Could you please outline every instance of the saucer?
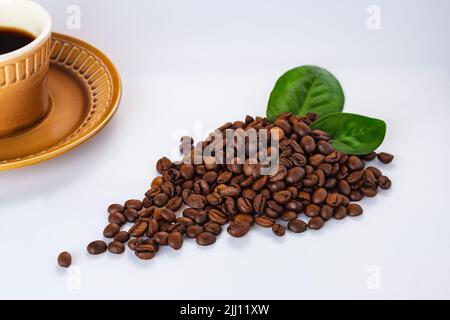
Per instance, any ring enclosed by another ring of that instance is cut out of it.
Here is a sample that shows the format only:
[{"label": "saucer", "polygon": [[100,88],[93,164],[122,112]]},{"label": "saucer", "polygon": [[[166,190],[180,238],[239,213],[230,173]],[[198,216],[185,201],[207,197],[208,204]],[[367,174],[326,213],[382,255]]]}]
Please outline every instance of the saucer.
[{"label": "saucer", "polygon": [[49,110],[44,118],[34,126],[12,136],[0,138],[0,170],[8,170],[38,163],[57,157],[78,146],[92,137],[106,126],[118,107],[121,95],[121,82],[117,70],[108,58],[96,48],[82,41],[63,34],[53,33],[51,49],[51,63],[48,76],[49,102]]}]

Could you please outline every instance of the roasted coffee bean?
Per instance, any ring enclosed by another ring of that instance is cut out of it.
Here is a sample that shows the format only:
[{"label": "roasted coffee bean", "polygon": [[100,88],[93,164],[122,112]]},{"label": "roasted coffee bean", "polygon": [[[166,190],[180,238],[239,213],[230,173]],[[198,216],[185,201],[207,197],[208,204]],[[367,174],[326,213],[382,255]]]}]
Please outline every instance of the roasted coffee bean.
[{"label": "roasted coffee bean", "polygon": [[341,153],[337,151],[333,151],[325,157],[325,162],[327,163],[331,163],[331,164],[335,163],[339,161],[342,155]]},{"label": "roasted coffee bean", "polygon": [[220,225],[223,225],[227,223],[228,221],[228,215],[225,213],[217,209],[213,209],[208,212],[208,216],[210,220]]},{"label": "roasted coffee bean", "polygon": [[199,234],[198,234],[196,238],[196,241],[198,245],[204,246],[208,246],[214,244],[216,241],[216,236],[213,234],[209,232],[203,232]]},{"label": "roasted coffee bean", "polygon": [[317,143],[317,147],[320,153],[321,152],[325,156],[336,150],[334,148],[329,142],[322,140]]},{"label": "roasted coffee bean", "polygon": [[299,137],[303,137],[311,134],[312,132],[312,131],[308,125],[302,122],[297,122],[294,126],[293,130]]},{"label": "roasted coffee bean", "polygon": [[264,197],[267,199],[270,199],[272,196],[272,194],[268,188],[263,188],[265,189],[262,189],[259,193]]},{"label": "roasted coffee bean", "polygon": [[120,226],[124,225],[126,222],[127,221],[123,214],[119,212],[115,212],[111,214],[110,214],[108,218],[108,222],[114,224],[116,224]]},{"label": "roasted coffee bean", "polygon": [[275,219],[275,220],[279,218],[280,214],[280,213],[272,209],[267,207],[264,212],[264,214],[270,218]]},{"label": "roasted coffee bean", "polygon": [[154,235],[154,240],[158,245],[162,245],[163,246],[168,245],[168,243],[169,233],[164,231],[160,231],[155,234]]},{"label": "roasted coffee bean", "polygon": [[252,189],[255,191],[259,191],[263,189],[267,184],[269,180],[268,176],[263,176],[258,179],[252,184]]},{"label": "roasted coffee bean", "polygon": [[172,210],[172,211],[176,211],[180,209],[183,203],[183,201],[182,197],[178,196],[175,196],[168,201],[166,205],[166,208]]},{"label": "roasted coffee bean", "polygon": [[274,224],[272,227],[272,232],[277,236],[281,237],[285,235],[286,231],[286,227],[280,224]]},{"label": "roasted coffee bean", "polygon": [[292,194],[290,191],[286,190],[282,191],[279,191],[273,194],[273,199],[280,204],[285,204],[289,202],[292,198]]},{"label": "roasted coffee bean", "polygon": [[281,220],[286,221],[294,220],[296,219],[298,214],[296,212],[292,211],[286,211],[280,216]]},{"label": "roasted coffee bean", "polygon": [[325,202],[326,199],[328,194],[326,189],[324,188],[319,188],[314,191],[312,198],[312,202],[316,204],[320,204],[324,202]]},{"label": "roasted coffee bean", "polygon": [[194,221],[192,219],[185,217],[178,217],[176,220],[176,222],[181,224],[185,226],[186,228],[194,224]]},{"label": "roasted coffee bean", "polygon": [[170,198],[174,197],[176,192],[175,191],[175,185],[174,187],[173,183],[167,181],[162,184],[160,188],[162,189],[160,190],[169,196],[169,198]]},{"label": "roasted coffee bean", "polygon": [[338,185],[337,183],[337,188],[340,193],[345,195],[349,195],[351,191],[351,190],[350,186],[346,180],[339,180]]},{"label": "roasted coffee bean", "polygon": [[174,212],[171,210],[166,208],[162,208],[164,209],[161,209],[161,215],[164,220],[168,222],[174,222],[176,220],[176,216]]},{"label": "roasted coffee bean", "polygon": [[303,150],[308,153],[312,153],[315,149],[316,148],[316,144],[312,136],[307,135],[309,136],[304,136],[301,140],[300,144]]},{"label": "roasted coffee bean", "polygon": [[168,244],[171,248],[175,250],[179,250],[182,247],[183,243],[183,237],[181,233],[176,231],[173,231],[168,237]]},{"label": "roasted coffee bean", "polygon": [[203,180],[207,182],[207,183],[211,185],[212,184],[216,182],[218,176],[217,172],[213,171],[209,171],[203,175]]},{"label": "roasted coffee bean", "polygon": [[131,223],[132,223],[138,219],[139,217],[139,212],[137,210],[130,208],[129,208],[124,211],[124,215],[127,221]]},{"label": "roasted coffee bean", "polygon": [[[312,134],[315,139],[320,140],[329,141],[330,139],[330,135],[327,133],[321,130],[315,129],[317,130],[313,130]],[[313,121],[315,121],[314,119]],[[316,118],[317,120],[317,117]]]},{"label": "roasted coffee bean", "polygon": [[274,182],[282,181],[286,178],[288,170],[284,166],[280,165],[278,168],[277,172],[269,178],[270,183],[276,183]]},{"label": "roasted coffee bean", "polygon": [[245,235],[249,232],[250,228],[250,224],[246,222],[238,222],[234,221],[230,223],[227,229],[227,231],[231,236],[236,237],[241,237]]},{"label": "roasted coffee bean", "polygon": [[164,181],[163,180],[162,176],[159,176],[157,177],[152,180],[151,187],[157,187],[161,186]]},{"label": "roasted coffee bean", "polygon": [[154,245],[148,244],[140,244],[136,246],[134,250],[135,251],[135,255],[140,259],[144,260],[148,260],[152,259],[155,255],[157,251],[156,247]]},{"label": "roasted coffee bean", "polygon": [[223,200],[222,196],[220,194],[216,193],[211,193],[206,196],[207,203],[213,206],[217,206],[221,204]]},{"label": "roasted coffee bean", "polygon": [[142,200],[144,208],[148,208],[152,206],[153,206],[153,199],[150,199],[146,197],[145,196],[143,200]]},{"label": "roasted coffee bean", "polygon": [[148,227],[148,223],[145,221],[137,221],[129,230],[129,232],[132,237],[136,238],[140,237],[146,233]]},{"label": "roasted coffee bean", "polygon": [[333,168],[331,164],[327,163],[323,163],[318,166],[318,169],[322,170],[322,171],[325,175],[326,177],[331,175],[332,169]]},{"label": "roasted coffee bean", "polygon": [[381,175],[382,177],[382,173],[378,168],[372,167],[367,167],[367,170],[370,170],[376,179],[378,179]]},{"label": "roasted coffee bean", "polygon": [[346,211],[347,209],[347,214],[352,217],[358,216],[362,214],[363,212],[363,210],[361,206],[353,203],[348,205]]},{"label": "roasted coffee bean", "polygon": [[169,200],[169,196],[165,193],[162,192],[156,195],[155,195],[153,199],[155,206],[162,208],[163,207],[167,204]]},{"label": "roasted coffee bean", "polygon": [[275,222],[274,219],[268,217],[264,215],[260,215],[262,216],[257,216],[255,219],[255,223],[260,226],[265,228],[269,228],[273,226]]},{"label": "roasted coffee bean", "polygon": [[235,198],[239,197],[240,193],[240,189],[239,189],[236,187],[230,187],[232,186],[225,188],[221,190],[220,191],[220,195],[223,197],[228,197]]},{"label": "roasted coffee bean", "polygon": [[344,206],[340,206],[336,208],[335,208],[333,216],[334,218],[339,220],[344,219],[347,215],[347,210]]},{"label": "roasted coffee bean", "polygon": [[119,231],[114,237],[114,241],[120,242],[122,243],[126,243],[130,238],[130,234],[126,231]]},{"label": "roasted coffee bean", "polygon": [[392,184],[390,179],[386,176],[380,176],[378,179],[378,184],[380,188],[386,190],[391,188],[391,184]]},{"label": "roasted coffee bean", "polygon": [[108,208],[108,213],[112,214],[114,213],[118,213],[116,212],[122,213],[124,211],[125,207],[119,204],[111,204]]},{"label": "roasted coffee bean", "polygon": [[142,201],[134,199],[132,199],[125,202],[125,208],[129,209],[133,209],[137,211],[141,210],[143,206]]},{"label": "roasted coffee bean", "polygon": [[331,177],[329,178],[325,181],[325,183],[324,187],[329,190],[335,188],[338,182],[337,178]]},{"label": "roasted coffee bean", "polygon": [[304,221],[300,220],[293,220],[288,222],[288,228],[291,232],[296,233],[302,233],[306,231],[307,229],[307,225]]},{"label": "roasted coffee bean", "polygon": [[348,183],[353,184],[357,183],[362,179],[363,175],[363,171],[356,171],[348,175],[346,179]]},{"label": "roasted coffee bean", "polygon": [[183,224],[175,222],[176,223],[171,224],[167,230],[166,231],[170,233],[174,232],[175,231],[181,233],[179,234],[184,234],[186,229],[186,228]]},{"label": "roasted coffee bean", "polygon": [[322,170],[318,169],[313,173],[318,177],[317,187],[324,187],[326,180],[325,174],[324,174]]},{"label": "roasted coffee bean", "polygon": [[290,200],[285,206],[286,209],[289,210],[293,211],[297,213],[301,213],[303,209],[303,206],[301,202],[296,200]]},{"label": "roasted coffee bean", "polygon": [[233,173],[228,171],[225,171],[219,175],[217,179],[217,183],[222,184],[228,183],[233,177]]},{"label": "roasted coffee bean", "polygon": [[251,225],[254,223],[254,219],[252,215],[248,214],[244,214],[240,213],[235,216],[234,215],[233,221],[238,222],[246,222],[250,224]]},{"label": "roasted coffee bean", "polygon": [[246,198],[240,197],[237,201],[237,204],[238,210],[242,213],[250,214],[253,210],[252,201]]},{"label": "roasted coffee bean", "polygon": [[378,160],[384,164],[388,164],[393,161],[394,156],[391,154],[383,152],[379,153],[377,155]]},{"label": "roasted coffee bean", "polygon": [[341,205],[345,206],[345,207],[349,204],[350,200],[348,197],[342,194],[340,194],[341,200]]},{"label": "roasted coffee bean", "polygon": [[120,254],[124,252],[125,250],[124,244],[120,242],[116,241],[113,241],[109,243],[107,247],[108,251],[114,254]]},{"label": "roasted coffee bean", "polygon": [[130,250],[134,251],[137,245],[142,244],[142,239],[140,238],[134,238],[136,239],[131,239],[127,244]]},{"label": "roasted coffee bean", "polygon": [[233,215],[238,213],[237,205],[235,200],[232,198],[229,197],[225,198],[223,206],[224,211],[229,215]]},{"label": "roasted coffee bean", "polygon": [[250,189],[245,189],[241,192],[241,196],[252,201],[253,201],[253,200],[257,195],[257,194],[254,190]]},{"label": "roasted coffee bean", "polygon": [[365,165],[364,162],[359,157],[355,156],[349,156],[347,160],[347,167],[352,171],[359,171],[363,169]]},{"label": "roasted coffee bean", "polygon": [[120,230],[120,226],[116,224],[109,224],[104,228],[103,232],[103,236],[106,238],[113,238]]},{"label": "roasted coffee bean", "polygon": [[332,218],[333,216],[334,208],[328,205],[323,205],[320,210],[320,216],[326,221]]},{"label": "roasted coffee bean", "polygon": [[377,179],[374,175],[371,170],[366,169],[365,171],[364,169],[363,175],[364,183],[368,186],[372,186],[377,183]]},{"label": "roasted coffee bean", "polygon": [[159,227],[159,231],[168,232],[170,232],[170,230],[173,225],[173,224],[164,220],[160,220],[159,222],[158,220]]},{"label": "roasted coffee bean", "polygon": [[340,205],[342,200],[341,199],[340,195],[337,193],[329,193],[326,198],[326,202],[329,206],[334,207],[336,207]]},{"label": "roasted coffee bean", "polygon": [[[263,213],[266,207],[267,203],[267,198],[260,194],[256,196],[253,201],[253,208],[256,214],[259,214]],[[290,196],[290,193],[289,194]]]},{"label": "roasted coffee bean", "polygon": [[206,211],[193,209],[191,208],[186,208],[183,212],[183,216],[187,217],[193,220],[198,224],[203,225],[208,219],[208,214]]},{"label": "roasted coffee bean", "polygon": [[105,242],[100,240],[98,240],[90,243],[87,247],[87,251],[92,255],[96,255],[104,253],[107,249],[107,246]]},{"label": "roasted coffee bean", "polygon": [[172,163],[167,157],[163,157],[157,161],[156,168],[158,172],[159,173],[163,173],[163,171],[165,171],[171,168],[172,167]]},{"label": "roasted coffee bean", "polygon": [[209,194],[211,192],[209,184],[204,180],[199,180],[195,182],[194,181],[193,189],[195,193],[205,195]]},{"label": "roasted coffee bean", "polygon": [[196,238],[198,234],[202,233],[204,230],[205,229],[201,226],[197,225],[193,225],[186,228],[186,236],[191,239],[192,239]]},{"label": "roasted coffee bean", "polygon": [[322,154],[316,154],[312,156],[311,156],[308,161],[310,165],[314,167],[315,168],[317,167],[324,162],[325,156]]},{"label": "roasted coffee bean", "polygon": [[350,192],[349,199],[352,201],[360,201],[363,197],[362,193],[358,190],[354,190]]},{"label": "roasted coffee bean", "polygon": [[311,195],[309,193],[302,191],[300,191],[298,195],[298,199],[302,204],[304,206],[308,205],[311,201]]},{"label": "roasted coffee bean", "polygon": [[318,183],[318,177],[314,174],[307,174],[305,178],[302,181],[304,187],[315,187]]},{"label": "roasted coffee bean", "polygon": [[290,184],[295,184],[302,180],[305,176],[305,174],[306,174],[304,169],[300,167],[294,167],[288,171],[286,178],[286,181]]},{"label": "roasted coffee bean", "polygon": [[142,218],[149,218],[154,215],[155,207],[151,206],[152,207],[144,208],[138,212],[139,217]]},{"label": "roasted coffee bean", "polygon": [[206,197],[202,195],[196,194],[190,194],[184,201],[186,205],[195,209],[203,209],[206,205]]},{"label": "roasted coffee bean", "polygon": [[307,161],[306,157],[302,154],[298,153],[293,153],[290,159],[291,160],[293,165],[300,167],[302,167],[306,165]]},{"label": "roasted coffee bean", "polygon": [[376,186],[372,187],[361,187],[360,189],[363,195],[370,198],[375,197],[377,194],[378,193],[377,188]]},{"label": "roasted coffee bean", "polygon": [[209,232],[217,236],[220,235],[220,234],[222,230],[220,225],[214,222],[210,221],[211,222],[206,223],[203,228],[205,232]]},{"label": "roasted coffee bean", "polygon": [[320,217],[315,217],[311,219],[310,219],[308,223],[308,228],[314,230],[318,230],[322,228],[324,224],[324,220]]},{"label": "roasted coffee bean", "polygon": [[283,190],[286,188],[286,184],[282,181],[277,181],[279,182],[272,183],[268,185],[269,190],[273,193]]},{"label": "roasted coffee bean", "polygon": [[281,128],[286,136],[290,135],[292,130],[291,126],[287,120],[278,118],[278,119],[275,120],[273,124],[277,127]]},{"label": "roasted coffee bean", "polygon": [[154,197],[162,192],[160,186],[155,186],[148,190],[145,194],[146,197],[149,198],[153,199]]},{"label": "roasted coffee bean", "polygon": [[377,155],[376,152],[374,152],[374,151],[366,155],[362,156],[362,159],[366,161],[370,161],[375,159]]},{"label": "roasted coffee bean", "polygon": [[304,212],[306,216],[311,218],[314,217],[318,216],[320,213],[321,207],[316,204],[311,204],[313,203],[309,204],[305,207]]},{"label": "roasted coffee bean", "polygon": [[70,253],[68,252],[63,252],[59,254],[57,259],[58,265],[64,268],[69,268],[72,262],[72,258]]}]

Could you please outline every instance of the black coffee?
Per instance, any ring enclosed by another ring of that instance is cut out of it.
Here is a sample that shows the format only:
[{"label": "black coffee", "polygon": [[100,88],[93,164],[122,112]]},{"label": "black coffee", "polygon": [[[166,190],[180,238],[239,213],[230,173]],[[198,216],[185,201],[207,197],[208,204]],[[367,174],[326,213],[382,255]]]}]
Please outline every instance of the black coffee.
[{"label": "black coffee", "polygon": [[5,54],[14,51],[23,47],[32,42],[35,38],[33,35],[26,31],[14,28],[0,26],[0,54]]}]

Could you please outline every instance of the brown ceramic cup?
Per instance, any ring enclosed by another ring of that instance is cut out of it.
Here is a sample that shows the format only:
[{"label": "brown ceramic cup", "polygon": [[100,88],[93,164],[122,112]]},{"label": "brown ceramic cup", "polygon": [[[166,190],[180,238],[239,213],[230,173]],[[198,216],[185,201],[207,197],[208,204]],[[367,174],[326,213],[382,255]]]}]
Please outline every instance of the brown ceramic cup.
[{"label": "brown ceramic cup", "polygon": [[49,106],[49,100],[47,88],[47,74],[49,69],[51,37],[51,18],[47,11],[40,6],[28,0],[0,0],[0,27],[16,28],[32,34],[35,38],[31,43],[14,51],[0,55],[0,138],[17,133],[38,123],[47,113]]}]

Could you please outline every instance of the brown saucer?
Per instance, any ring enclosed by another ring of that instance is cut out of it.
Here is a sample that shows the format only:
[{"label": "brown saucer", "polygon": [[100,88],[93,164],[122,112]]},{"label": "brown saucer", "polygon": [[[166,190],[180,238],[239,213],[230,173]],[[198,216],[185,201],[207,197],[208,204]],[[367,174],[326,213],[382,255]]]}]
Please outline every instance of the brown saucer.
[{"label": "brown saucer", "polygon": [[49,88],[50,109],[45,118],[35,126],[13,136],[0,139],[0,170],[5,170],[22,167],[51,159],[60,155],[72,149],[91,138],[103,128],[112,117],[118,106],[121,95],[121,84],[119,75],[113,64],[102,52],[90,45],[80,40],[61,34],[53,33],[51,56],[51,63],[48,82]]}]

